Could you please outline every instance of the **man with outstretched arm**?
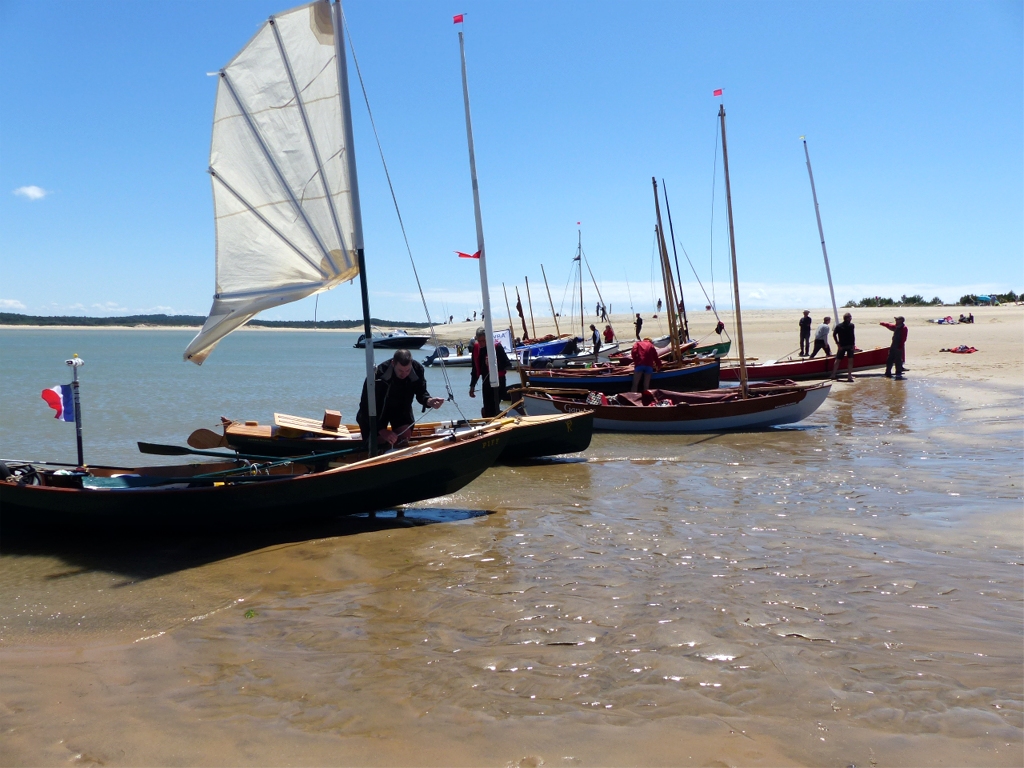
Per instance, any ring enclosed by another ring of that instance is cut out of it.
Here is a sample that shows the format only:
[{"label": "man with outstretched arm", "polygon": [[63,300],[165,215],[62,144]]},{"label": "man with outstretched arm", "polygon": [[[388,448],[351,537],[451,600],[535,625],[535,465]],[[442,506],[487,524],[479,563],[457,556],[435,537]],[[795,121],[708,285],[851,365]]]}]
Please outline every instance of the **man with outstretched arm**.
[{"label": "man with outstretched arm", "polygon": [[[422,406],[437,409],[444,403],[444,399],[431,397],[427,389],[423,365],[413,360],[409,350],[401,349],[395,352],[392,359],[378,365],[375,370],[375,389],[377,416],[378,438],[380,444],[401,447],[409,442],[414,422],[412,404],[414,397]],[[369,427],[366,382],[364,382],[356,419],[365,440]]]},{"label": "man with outstretched arm", "polygon": [[[475,398],[475,388],[478,381],[482,379],[482,393],[484,402],[481,411],[482,417],[490,417],[497,416],[499,411],[495,400],[489,373],[488,353],[486,341],[486,330],[482,327],[478,327],[476,331],[476,337],[471,350],[472,358],[472,370],[469,394],[470,398]],[[500,342],[494,341],[494,347],[499,378],[499,399],[505,399],[507,390],[506,383],[506,373],[511,367],[510,360]]]},{"label": "man with outstretched arm", "polygon": [[905,345],[908,334],[904,316],[895,316],[895,324],[881,322],[880,325],[892,331],[893,333],[890,349],[886,364],[885,376],[892,379],[892,369],[895,364],[896,371],[895,379],[900,380],[904,379]]}]

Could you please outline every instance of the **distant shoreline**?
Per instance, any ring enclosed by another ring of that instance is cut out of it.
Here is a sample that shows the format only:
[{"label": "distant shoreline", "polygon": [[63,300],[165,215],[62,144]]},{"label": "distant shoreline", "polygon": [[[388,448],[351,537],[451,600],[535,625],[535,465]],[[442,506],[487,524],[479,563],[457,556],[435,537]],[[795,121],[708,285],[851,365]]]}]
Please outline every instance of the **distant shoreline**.
[{"label": "distant shoreline", "polygon": [[[67,316],[38,316],[16,313],[0,312],[0,328],[19,328],[42,329],[48,328],[89,329],[199,330],[207,319],[203,316],[154,314],[147,314],[107,317]],[[322,330],[359,332],[364,324],[361,320],[326,320],[317,322],[308,320],[279,321],[255,319],[245,325],[248,330]],[[374,328],[387,329],[403,328],[416,329],[428,327],[428,323],[413,321],[393,321],[370,317],[370,323]]]}]

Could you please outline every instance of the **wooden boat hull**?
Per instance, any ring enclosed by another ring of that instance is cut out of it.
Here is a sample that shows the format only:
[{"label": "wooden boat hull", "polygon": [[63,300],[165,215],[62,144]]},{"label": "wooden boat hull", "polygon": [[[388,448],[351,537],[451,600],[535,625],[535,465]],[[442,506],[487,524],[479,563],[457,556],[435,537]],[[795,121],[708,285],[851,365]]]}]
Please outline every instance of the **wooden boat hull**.
[{"label": "wooden boat hull", "polygon": [[[525,369],[523,373],[530,387],[553,389],[566,388],[584,389],[609,394],[628,392],[632,389],[633,374],[603,374],[596,370],[592,372],[585,370],[572,372],[544,369]],[[681,392],[718,389],[720,362],[715,360],[707,362],[654,372],[651,379],[651,388]]]},{"label": "wooden boat hull", "polygon": [[[195,481],[199,487],[145,488],[103,490],[0,483],[0,502],[2,526],[41,529],[55,533],[70,529],[151,530],[190,532],[282,527],[332,519],[340,516],[383,509],[454,493],[468,484],[490,467],[508,444],[509,430],[498,430],[432,447],[414,447],[365,462],[314,473],[215,485],[213,481]],[[206,472],[210,464],[170,467],[189,476]],[[155,468],[124,469],[124,473],[145,473]]]},{"label": "wooden boat hull", "polygon": [[[810,380],[831,378],[835,364],[835,356],[820,357],[768,364],[753,364],[747,366],[748,380],[755,381],[782,379],[799,380]],[[885,366],[889,351],[889,347],[880,347],[875,349],[856,351],[854,355],[854,372],[880,368]],[[722,367],[720,377],[722,381],[739,381],[739,366]],[[840,377],[845,376],[847,362],[844,360],[839,372]]]},{"label": "wooden boat hull", "polygon": [[626,405],[593,405],[586,402],[584,397],[563,397],[556,395],[524,393],[524,402],[528,413],[535,414],[581,412],[588,409],[594,411],[594,429],[605,431],[665,433],[695,433],[760,429],[799,422],[814,413],[826,399],[830,390],[830,384],[819,384],[806,387],[789,387],[781,391],[763,394],[744,400],[734,400],[718,403],[689,404],[660,407],[641,407]]},{"label": "wooden boat hull", "polygon": [[[496,463],[525,460],[581,452],[590,445],[593,429],[593,415],[588,413],[539,416],[513,416],[510,420],[507,442]],[[349,445],[362,445],[360,438],[342,438],[305,436],[283,437],[278,429],[269,436],[257,436],[250,434],[236,434],[228,427],[225,437],[229,446],[242,454],[273,456],[298,456],[342,450]],[[413,443],[436,439],[453,430],[473,428],[486,424],[486,420],[477,419],[461,423],[443,422],[417,425],[413,435]],[[358,436],[358,427],[351,426],[350,431]]]}]

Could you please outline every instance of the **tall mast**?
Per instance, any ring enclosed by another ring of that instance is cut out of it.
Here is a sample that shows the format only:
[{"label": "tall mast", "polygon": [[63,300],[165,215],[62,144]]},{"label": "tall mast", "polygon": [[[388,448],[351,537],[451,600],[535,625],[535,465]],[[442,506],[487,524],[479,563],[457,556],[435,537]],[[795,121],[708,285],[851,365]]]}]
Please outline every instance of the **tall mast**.
[{"label": "tall mast", "polygon": [[656,213],[656,231],[663,278],[663,287],[669,324],[669,331],[673,354],[673,360],[677,363],[681,362],[682,358],[680,346],[679,331],[676,312],[676,303],[675,290],[672,278],[671,266],[668,260],[667,248],[665,240],[658,196],[658,189],[656,179],[652,176],[652,185],[654,194]]},{"label": "tall mast", "polygon": [[368,425],[368,435],[363,436],[368,442],[368,455],[372,457],[377,453],[378,428],[375,389],[375,364],[372,337],[360,206],[347,71],[347,61],[342,24],[343,12],[340,0],[335,0],[331,7],[341,108],[351,185],[350,191],[353,214],[353,240],[352,247],[356,250],[358,266],[365,342],[365,361]]},{"label": "tall mast", "polygon": [[551,297],[550,291],[546,277],[546,273],[542,263],[541,265],[542,273],[549,302],[556,330],[556,336],[561,336],[558,321],[558,317],[555,311]]},{"label": "tall mast", "polygon": [[532,309],[532,300],[529,287],[528,276],[525,277],[526,285],[526,289],[528,296],[528,303],[530,315],[531,328],[533,334],[533,338],[536,338],[536,331]]},{"label": "tall mast", "polygon": [[496,412],[500,410],[500,388],[496,356],[493,349],[494,337],[486,265],[486,255],[475,158],[475,153],[470,108],[468,83],[463,31],[459,29],[459,36],[463,90],[470,168],[473,194],[480,276],[486,337],[485,342],[488,346],[488,369]]},{"label": "tall mast", "polygon": [[839,323],[838,312],[830,270],[825,241],[813,176],[807,143],[803,136],[802,138],[805,152],[806,162],[809,175],[821,245],[829,287],[833,311],[833,319],[834,323]]},{"label": "tall mast", "polygon": [[723,161],[726,191],[733,279],[735,309],[737,328],[737,338],[740,366],[741,395],[745,400],[748,396],[748,381],[742,327],[739,288],[731,194],[726,135],[726,126],[724,104],[721,104],[719,115],[722,139]]},{"label": "tall mast", "polygon": [[679,266],[676,242],[667,192],[667,187],[663,179],[662,186],[670,228],[670,234],[673,246],[673,253],[675,264],[679,290],[679,304],[682,316],[683,336],[681,341],[688,342],[690,338],[688,327],[688,322],[685,307],[685,302],[681,277],[681,271]]},{"label": "tall mast", "polygon": [[585,318],[583,300],[582,262],[581,230],[578,230],[578,251],[575,259],[578,263],[578,272],[581,318],[581,341],[584,345],[587,337],[585,331]]}]

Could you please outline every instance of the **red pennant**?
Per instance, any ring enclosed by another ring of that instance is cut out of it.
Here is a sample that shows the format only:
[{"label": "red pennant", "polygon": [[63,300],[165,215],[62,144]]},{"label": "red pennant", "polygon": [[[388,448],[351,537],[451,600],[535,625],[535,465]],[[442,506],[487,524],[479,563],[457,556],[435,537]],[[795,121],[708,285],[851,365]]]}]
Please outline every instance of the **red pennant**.
[{"label": "red pennant", "polygon": [[459,258],[463,258],[478,259],[480,258],[480,251],[474,252],[476,253],[471,254],[455,251]]},{"label": "red pennant", "polygon": [[454,24],[458,24],[463,23],[464,19],[464,14],[458,14],[453,17],[453,22]]}]

